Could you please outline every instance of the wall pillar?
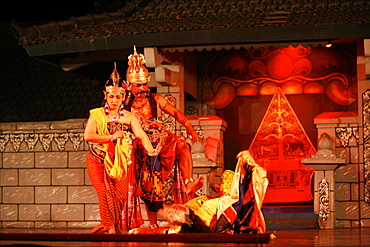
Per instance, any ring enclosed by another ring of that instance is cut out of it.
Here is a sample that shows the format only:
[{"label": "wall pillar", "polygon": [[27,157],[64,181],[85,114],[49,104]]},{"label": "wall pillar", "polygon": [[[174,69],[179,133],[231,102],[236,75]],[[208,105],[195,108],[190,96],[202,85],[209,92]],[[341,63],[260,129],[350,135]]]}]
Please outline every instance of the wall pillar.
[{"label": "wall pillar", "polygon": [[[200,194],[209,194],[209,183],[220,183],[219,179],[224,169],[224,132],[227,126],[226,121],[214,115],[188,115],[187,117],[191,123],[198,132],[200,136],[200,140],[204,146],[204,150],[199,150],[199,143],[194,143],[192,148],[193,156],[193,168],[194,178],[202,176],[206,179]],[[184,126],[181,131],[185,131]]]},{"label": "wall pillar", "polygon": [[331,229],[335,228],[335,201],[336,197],[335,192],[335,185],[334,170],[340,165],[344,165],[346,164],[344,159],[337,158],[332,148],[332,142],[329,135],[327,133],[323,133],[319,141],[319,149],[317,153],[310,158],[304,159],[302,162],[315,170],[314,179],[314,213],[318,215],[318,224],[320,228],[327,229]]}]

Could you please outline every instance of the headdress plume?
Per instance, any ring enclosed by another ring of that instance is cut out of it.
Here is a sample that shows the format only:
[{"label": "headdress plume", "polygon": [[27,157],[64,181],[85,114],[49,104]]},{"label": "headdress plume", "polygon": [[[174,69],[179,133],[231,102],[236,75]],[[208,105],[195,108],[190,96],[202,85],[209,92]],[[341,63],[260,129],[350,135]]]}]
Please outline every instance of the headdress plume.
[{"label": "headdress plume", "polygon": [[147,82],[149,78],[148,70],[147,69],[144,65],[146,62],[143,54],[138,54],[136,50],[136,46],[134,46],[134,53],[129,56],[128,59],[127,79],[128,83],[133,83],[136,81],[140,81]]},{"label": "headdress plume", "polygon": [[[124,94],[125,93],[125,89],[121,86],[120,87],[120,83],[122,84],[123,82],[117,70],[116,66],[116,62],[114,62],[114,69],[111,75],[109,80],[107,80],[105,88],[105,91],[108,93],[120,93]],[[112,85],[107,85],[109,84],[114,84]],[[113,83],[110,83],[111,82]]]}]

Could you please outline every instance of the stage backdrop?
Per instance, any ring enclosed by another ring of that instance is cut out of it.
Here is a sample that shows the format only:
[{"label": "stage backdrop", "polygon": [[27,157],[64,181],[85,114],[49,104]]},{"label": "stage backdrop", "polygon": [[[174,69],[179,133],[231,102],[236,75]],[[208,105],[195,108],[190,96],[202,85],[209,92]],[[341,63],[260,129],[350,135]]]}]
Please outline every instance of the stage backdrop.
[{"label": "stage backdrop", "polygon": [[[256,159],[269,170],[273,168],[274,172],[269,174],[270,184],[269,190],[274,186],[281,188],[281,195],[294,185],[298,191],[303,185],[307,185],[303,196],[277,197],[271,200],[268,191],[266,200],[271,202],[288,203],[308,201],[312,200],[307,183],[313,172],[301,163],[303,156],[313,154],[317,143],[317,131],[313,121],[315,117],[323,112],[342,111],[357,111],[357,89],[355,44],[349,43],[336,45],[330,48],[320,46],[316,47],[291,46],[266,49],[262,47],[256,49],[223,51],[212,54],[200,62],[199,70],[202,82],[202,101],[211,107],[217,109],[217,115],[225,120],[228,124],[225,134],[225,168],[234,169],[236,162],[236,156],[239,151],[253,148],[252,141],[258,142],[257,138],[268,138],[272,141],[272,136],[279,132],[272,132],[262,137],[258,137],[257,133],[264,119],[271,116],[266,115],[270,106],[274,100],[274,95],[277,91],[279,96],[289,107],[289,111],[304,134],[306,148],[302,156],[302,143],[296,143],[297,138],[286,132],[279,134],[285,138],[286,142],[281,145],[283,152],[273,158],[266,155],[271,147],[260,147],[258,158],[255,150]],[[285,120],[277,116],[273,125],[277,126]],[[277,151],[280,146],[276,143]]]}]

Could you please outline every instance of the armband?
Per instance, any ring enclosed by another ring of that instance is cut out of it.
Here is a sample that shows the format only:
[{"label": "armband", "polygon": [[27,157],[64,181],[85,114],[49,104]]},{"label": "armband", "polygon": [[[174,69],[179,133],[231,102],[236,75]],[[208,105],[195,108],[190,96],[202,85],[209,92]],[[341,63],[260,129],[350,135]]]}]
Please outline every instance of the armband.
[{"label": "armband", "polygon": [[110,141],[113,142],[113,135],[110,135]]},{"label": "armband", "polygon": [[187,119],[182,123],[185,128],[193,127],[192,126],[192,124],[190,123],[188,119]]},{"label": "armband", "polygon": [[184,182],[186,186],[189,182],[193,182],[194,181],[193,178],[189,178],[191,179],[185,179],[185,182]]}]

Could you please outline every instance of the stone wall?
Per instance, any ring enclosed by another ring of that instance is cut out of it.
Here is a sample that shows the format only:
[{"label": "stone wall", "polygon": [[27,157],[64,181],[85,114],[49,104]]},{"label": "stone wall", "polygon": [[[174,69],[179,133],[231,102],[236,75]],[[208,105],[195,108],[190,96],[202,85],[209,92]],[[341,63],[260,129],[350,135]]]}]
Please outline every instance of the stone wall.
[{"label": "stone wall", "polygon": [[[361,149],[360,140],[358,133],[359,127],[359,123],[348,121],[350,123],[343,124],[339,127],[336,128],[336,137],[335,148],[337,156],[343,158],[346,162],[346,166],[341,166],[336,169],[334,174],[336,199],[335,206],[336,217],[335,226],[338,227],[370,227],[370,225],[366,222],[366,218],[370,218],[370,214],[365,214],[361,213],[361,208],[364,206],[370,209],[369,205],[365,205],[363,194],[364,190],[363,181],[363,165],[362,156],[360,150]],[[361,220],[365,220],[362,224],[361,225]]]},{"label": "stone wall", "polygon": [[345,165],[339,165],[334,171],[333,181],[328,180],[330,184],[329,188],[333,188],[335,196],[333,204],[328,206],[334,211],[334,227],[339,228],[347,228],[370,227],[370,205],[365,199],[365,190],[364,182],[365,172],[364,157],[363,128],[361,118],[357,112],[330,112],[324,113],[315,118],[315,123],[318,129],[318,137],[325,133],[330,136],[334,143],[333,149],[337,157],[345,161]]},{"label": "stone wall", "polygon": [[[94,228],[100,221],[98,202],[96,192],[90,181],[86,171],[85,159],[89,148],[88,143],[84,141],[83,134],[87,119],[71,119],[63,121],[16,123],[0,123],[0,227],[7,228]],[[226,124],[221,118],[211,121],[196,121],[196,128],[202,127],[205,131],[205,137],[211,136],[221,141]],[[201,175],[207,178],[210,176],[209,172],[197,172],[195,168],[193,175],[194,179]],[[142,203],[141,210],[145,223],[149,225],[144,205]],[[207,169],[224,167],[220,160]],[[159,215],[159,225],[166,225],[164,219]],[[208,188],[202,188],[203,193],[209,193]],[[218,150],[223,150],[221,143]],[[209,180],[204,186],[208,185]]]},{"label": "stone wall", "polygon": [[12,227],[23,228],[70,228],[93,227],[100,221],[96,193],[86,172],[85,159],[89,145],[83,140],[83,135],[86,119],[75,119],[63,121],[16,123],[0,123],[0,203],[0,226],[6,228]]}]

